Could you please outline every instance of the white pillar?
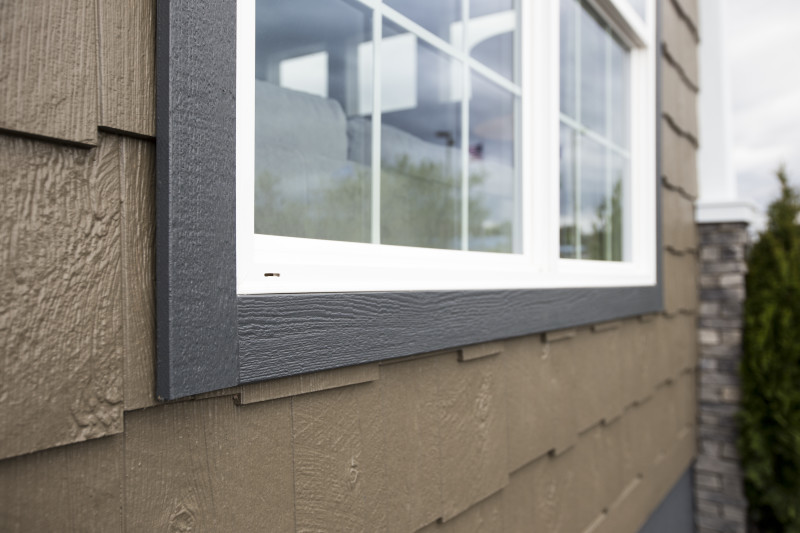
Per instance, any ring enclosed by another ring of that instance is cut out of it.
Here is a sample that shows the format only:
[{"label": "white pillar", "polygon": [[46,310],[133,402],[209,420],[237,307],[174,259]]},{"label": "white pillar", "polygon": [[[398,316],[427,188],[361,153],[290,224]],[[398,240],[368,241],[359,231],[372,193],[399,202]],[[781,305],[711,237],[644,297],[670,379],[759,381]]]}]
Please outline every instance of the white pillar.
[{"label": "white pillar", "polygon": [[698,223],[730,222],[753,222],[759,211],[754,203],[739,198],[736,177],[732,162],[732,127],[728,63],[725,45],[725,0],[700,0],[700,76],[699,121],[700,136],[698,185],[699,190],[696,217]]}]

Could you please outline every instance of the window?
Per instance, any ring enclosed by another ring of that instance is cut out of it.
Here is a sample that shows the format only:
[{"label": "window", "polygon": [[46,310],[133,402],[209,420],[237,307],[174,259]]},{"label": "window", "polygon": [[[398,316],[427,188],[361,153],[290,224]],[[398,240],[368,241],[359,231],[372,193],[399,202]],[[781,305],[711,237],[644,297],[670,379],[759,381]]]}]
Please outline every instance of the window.
[{"label": "window", "polygon": [[175,398],[250,382],[445,349],[656,311],[661,308],[658,262],[655,69],[657,62],[655,0],[436,0],[242,0],[230,2],[158,2],[157,7],[157,179],[156,196],[157,386],[160,397]]},{"label": "window", "polygon": [[[240,294],[407,290],[456,290],[638,285],[655,283],[654,82],[654,26],[639,14],[646,2],[557,0],[525,3],[518,0],[382,0],[241,0],[239,37],[237,286]],[[559,88],[542,80],[559,80]]]}]

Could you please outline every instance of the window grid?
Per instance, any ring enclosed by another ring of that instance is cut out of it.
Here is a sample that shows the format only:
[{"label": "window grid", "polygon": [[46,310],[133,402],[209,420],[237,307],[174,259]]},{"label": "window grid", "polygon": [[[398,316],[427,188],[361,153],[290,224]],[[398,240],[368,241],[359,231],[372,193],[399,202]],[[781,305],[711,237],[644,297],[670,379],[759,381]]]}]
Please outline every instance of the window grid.
[{"label": "window grid", "polygon": [[[471,56],[469,48],[470,0],[462,0],[462,19],[463,33],[460,47],[454,46],[380,0],[355,0],[372,9],[373,45],[373,111],[372,115],[371,218],[371,243],[381,244],[381,173],[382,79],[382,49],[384,20],[394,23],[436,49],[459,61],[462,67],[461,144],[461,250],[469,251],[469,202],[470,198],[469,153],[469,117],[471,92],[471,74],[475,72],[514,95],[515,116],[514,121],[514,198],[515,212],[513,216],[512,251],[521,252],[522,233],[521,222],[520,146],[521,112],[520,100],[522,93],[522,87],[498,73]],[[519,8],[515,1],[517,20],[514,33],[513,66],[516,79],[520,79],[519,66],[520,45]]]},{"label": "window grid", "polygon": [[[585,0],[559,0],[563,1],[574,1],[573,17],[574,31],[574,47],[576,58],[574,62],[575,88],[575,120],[562,112],[559,113],[561,123],[574,131],[574,142],[572,171],[574,180],[573,197],[575,259],[583,259],[583,246],[581,237],[582,155],[582,139],[585,135],[605,148],[605,169],[606,202],[610,202],[613,193],[612,174],[612,152],[617,152],[630,166],[630,150],[617,145],[613,140],[612,83],[611,66],[613,30],[606,23],[602,22],[603,30],[612,38],[605,41],[604,59],[605,75],[605,109],[606,115],[605,136],[582,124],[582,68],[581,17],[583,9],[591,9]],[[604,242],[606,260],[612,258],[612,238],[606,238]],[[606,210],[606,226],[611,230],[610,210]]]}]

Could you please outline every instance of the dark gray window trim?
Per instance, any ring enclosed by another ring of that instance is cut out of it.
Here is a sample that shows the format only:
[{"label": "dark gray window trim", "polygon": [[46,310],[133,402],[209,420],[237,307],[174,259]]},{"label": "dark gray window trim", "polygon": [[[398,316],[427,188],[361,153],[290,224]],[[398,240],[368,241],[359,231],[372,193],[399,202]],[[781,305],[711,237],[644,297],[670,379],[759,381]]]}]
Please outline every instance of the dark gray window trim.
[{"label": "dark gray window trim", "polygon": [[[257,381],[410,355],[661,311],[662,305],[660,186],[658,202],[658,285],[647,287],[484,291],[439,291],[237,296],[235,254],[235,85],[236,3],[216,0],[157,0],[157,105],[156,267],[157,395],[163,399],[172,399]],[[656,180],[660,174],[660,97],[659,93],[657,132],[658,151]],[[658,90],[661,90],[659,57]]]}]

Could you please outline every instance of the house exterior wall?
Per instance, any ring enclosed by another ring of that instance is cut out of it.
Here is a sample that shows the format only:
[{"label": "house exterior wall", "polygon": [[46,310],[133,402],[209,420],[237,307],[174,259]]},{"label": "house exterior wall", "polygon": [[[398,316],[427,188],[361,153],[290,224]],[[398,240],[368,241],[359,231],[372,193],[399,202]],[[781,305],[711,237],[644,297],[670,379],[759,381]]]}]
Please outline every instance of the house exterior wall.
[{"label": "house exterior wall", "polygon": [[153,193],[154,189],[153,96],[154,0],[11,1],[0,5],[0,199],[0,254],[3,276],[0,280],[0,531],[379,531],[636,532],[681,477],[695,456],[696,380],[697,242],[692,210],[696,192],[697,0],[663,0],[662,180],[665,312],[428,355],[239,387],[163,405],[154,399]]}]

